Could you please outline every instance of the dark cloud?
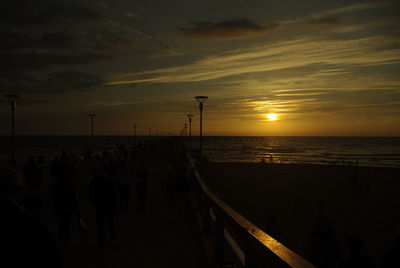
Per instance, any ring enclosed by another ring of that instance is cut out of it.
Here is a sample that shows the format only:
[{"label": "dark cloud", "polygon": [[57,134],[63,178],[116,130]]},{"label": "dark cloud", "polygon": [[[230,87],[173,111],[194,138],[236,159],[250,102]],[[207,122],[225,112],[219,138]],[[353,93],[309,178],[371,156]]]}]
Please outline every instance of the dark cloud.
[{"label": "dark cloud", "polygon": [[4,23],[17,26],[30,27],[62,25],[70,25],[83,24],[97,22],[104,20],[104,18],[98,14],[90,10],[70,4],[62,3],[54,1],[40,1],[18,0],[8,1],[2,5],[2,8],[0,12],[0,23]]},{"label": "dark cloud", "polygon": [[304,23],[307,25],[312,25],[310,26],[317,25],[335,25],[339,23],[338,19],[334,18],[324,17],[326,18],[321,18],[309,20]]},{"label": "dark cloud", "polygon": [[50,99],[46,99],[40,98],[42,99],[33,98],[25,96],[24,97],[19,99],[18,101],[18,105],[25,106],[30,106],[46,104],[51,103],[51,101]]},{"label": "dark cloud", "polygon": [[42,53],[46,51],[71,50],[81,49],[80,43],[83,43],[76,36],[66,33],[57,32],[55,33],[48,33],[38,34],[16,30],[12,30],[0,29],[0,35],[2,38],[2,42],[0,42],[0,51],[7,52],[37,52]]},{"label": "dark cloud", "polygon": [[[33,97],[24,95],[23,98],[19,98],[17,102],[17,106],[28,106],[44,104],[51,102],[51,100],[42,98],[38,98],[40,99]],[[0,98],[0,105],[2,105],[5,107],[7,107],[9,105],[9,101],[5,98]]]},{"label": "dark cloud", "polygon": [[49,85],[53,85],[53,89],[57,91],[64,90],[64,91],[75,90],[82,91],[91,90],[95,88],[103,85],[104,81],[101,76],[93,74],[83,72],[71,71],[60,72],[51,74],[48,79]]},{"label": "dark cloud", "polygon": [[85,91],[94,89],[104,85],[104,81],[102,77],[94,74],[74,71],[65,71],[53,73],[32,75],[17,73],[11,73],[0,75],[0,92],[6,93],[13,92],[32,94],[32,93],[51,94],[56,94],[71,91]]},{"label": "dark cloud", "polygon": [[142,35],[123,37],[113,33],[105,32],[99,32],[79,34],[73,35],[69,33],[60,32],[46,33],[33,33],[24,31],[0,29],[0,35],[3,41],[0,44],[0,53],[14,54],[18,58],[18,53],[22,55],[32,53],[42,56],[46,56],[46,53],[61,54],[79,55],[86,54],[102,54],[103,56],[99,58],[100,60],[104,58],[130,54],[153,54],[157,51],[161,54],[167,54],[170,48],[163,42],[155,37],[151,37]]},{"label": "dark cloud", "polygon": [[45,53],[0,53],[1,64],[0,67],[0,73],[11,71],[35,71],[45,69],[50,67],[65,66],[84,64],[87,64],[111,58],[110,56],[99,54],[67,54]]},{"label": "dark cloud", "polygon": [[149,56],[166,54],[170,51],[166,43],[154,36],[129,27],[117,21],[110,20],[88,9],[72,4],[55,0],[49,1],[15,0],[3,3],[0,12],[0,62],[0,90],[11,92],[15,89],[20,92],[41,93],[58,93],[70,90],[87,90],[102,85],[102,80],[99,76],[78,72],[61,72],[66,68],[72,68],[78,65],[90,64],[119,57],[124,57],[131,55]]},{"label": "dark cloud", "polygon": [[[133,29],[117,21],[109,20],[94,12],[77,6],[56,1],[36,1],[18,0],[14,2],[6,2],[0,12],[0,36],[2,41],[0,45],[0,51],[42,54],[44,52],[79,55],[84,54],[96,54],[100,53],[110,57],[124,56],[128,54],[139,55],[158,55],[168,53],[169,49],[167,44],[153,35],[147,34],[137,29]],[[91,27],[92,23],[96,23],[96,27]]]},{"label": "dark cloud", "polygon": [[190,23],[194,26],[190,28],[184,28],[182,27],[178,29],[183,35],[190,38],[207,39],[233,39],[250,37],[262,34],[268,32],[273,31],[281,26],[277,23],[273,23],[265,25],[260,24],[253,21],[245,18],[235,19],[216,23],[212,22],[198,22]]}]

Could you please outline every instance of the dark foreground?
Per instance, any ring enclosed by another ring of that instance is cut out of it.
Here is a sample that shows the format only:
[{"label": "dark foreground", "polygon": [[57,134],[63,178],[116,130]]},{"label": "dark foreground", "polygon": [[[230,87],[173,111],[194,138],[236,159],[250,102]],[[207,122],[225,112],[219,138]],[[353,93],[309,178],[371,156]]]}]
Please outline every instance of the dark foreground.
[{"label": "dark foreground", "polygon": [[[398,247],[396,240],[400,240],[400,169],[345,166],[252,163],[205,163],[200,170],[207,184],[212,191],[243,215],[269,234],[314,264],[323,253],[318,250],[325,246],[335,253],[333,257],[339,265],[342,260],[348,259],[352,253],[348,242],[355,237],[362,240],[361,255],[367,258],[376,265],[381,263],[392,249]],[[329,235],[328,243],[323,244],[315,243],[315,233],[322,227]],[[400,253],[396,259],[400,260]]]},{"label": "dark foreground", "polygon": [[[83,198],[80,202],[82,206],[82,214],[86,217],[89,228],[86,236],[82,238],[76,230],[69,245],[64,250],[65,267],[177,267],[207,267],[206,260],[191,210],[185,199],[166,200],[166,195],[165,191],[167,182],[171,180],[169,166],[159,158],[147,154],[145,161],[149,173],[148,184],[148,194],[145,203],[145,211],[139,208],[134,194],[133,200],[127,210],[119,213],[116,217],[117,237],[102,248],[97,248],[94,212],[87,199]],[[86,185],[80,185],[80,196],[88,196]]]},{"label": "dark foreground", "polygon": [[[24,210],[28,210],[48,228],[54,240],[64,267],[183,267],[208,267],[204,251],[195,221],[195,212],[191,206],[189,188],[179,187],[179,176],[184,176],[186,166],[181,165],[179,159],[180,149],[168,153],[169,147],[160,145],[151,144],[130,152],[125,148],[117,154],[115,151],[85,159],[77,158],[65,153],[58,159],[54,159],[49,165],[32,163],[24,166],[16,166],[24,173],[21,204]],[[99,211],[105,211],[106,217],[114,217],[116,236],[112,236],[106,223],[105,241],[98,238]],[[130,186],[130,197],[126,207],[122,207],[120,185]],[[69,236],[64,232],[60,235],[60,222],[67,223],[71,216]],[[110,185],[110,189],[102,188],[92,182],[100,177]],[[46,256],[55,252],[46,251],[39,255]],[[146,171],[142,173],[141,168],[145,167]],[[40,266],[40,262],[31,264]],[[108,213],[106,207],[112,208]],[[108,202],[105,206],[99,203]]]}]

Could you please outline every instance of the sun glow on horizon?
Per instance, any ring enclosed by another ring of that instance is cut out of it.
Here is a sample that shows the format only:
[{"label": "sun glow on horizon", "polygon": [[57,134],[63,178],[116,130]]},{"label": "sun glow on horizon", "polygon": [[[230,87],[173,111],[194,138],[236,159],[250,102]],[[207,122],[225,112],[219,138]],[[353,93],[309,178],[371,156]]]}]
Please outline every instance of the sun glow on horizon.
[{"label": "sun glow on horizon", "polygon": [[275,113],[271,113],[267,114],[267,117],[269,121],[274,121],[278,120],[278,115]]}]

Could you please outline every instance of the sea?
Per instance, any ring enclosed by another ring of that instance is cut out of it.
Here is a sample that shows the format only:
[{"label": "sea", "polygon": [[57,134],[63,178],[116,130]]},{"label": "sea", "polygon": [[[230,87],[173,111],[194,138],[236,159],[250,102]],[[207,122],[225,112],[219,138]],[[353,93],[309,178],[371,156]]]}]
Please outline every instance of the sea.
[{"label": "sea", "polygon": [[[400,168],[400,137],[318,137],[268,136],[264,137],[246,136],[205,136],[202,140],[203,153],[210,161],[221,162],[264,162],[269,163],[272,159],[273,163],[299,163],[335,165],[351,165],[389,167]],[[22,163],[26,161],[32,156],[43,156],[48,162],[63,150],[77,154],[82,153],[87,146],[91,145],[92,140],[91,136],[15,136],[15,155],[17,160]],[[135,136],[94,136],[93,143],[97,151],[115,148],[119,145],[132,145],[135,141]],[[0,162],[5,163],[11,158],[11,136],[0,136]],[[181,137],[182,141],[193,150],[199,149],[199,137],[192,137],[189,144],[189,137]],[[136,143],[144,140],[165,138],[165,136],[136,136]]]}]

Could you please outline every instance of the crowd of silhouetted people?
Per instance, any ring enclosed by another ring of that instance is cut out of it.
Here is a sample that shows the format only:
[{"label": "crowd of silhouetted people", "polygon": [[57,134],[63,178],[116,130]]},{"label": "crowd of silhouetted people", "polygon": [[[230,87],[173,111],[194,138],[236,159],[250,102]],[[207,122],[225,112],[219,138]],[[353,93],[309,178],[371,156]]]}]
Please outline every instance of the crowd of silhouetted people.
[{"label": "crowd of silhouetted people", "polygon": [[[12,263],[11,267],[20,267],[37,264],[43,267],[62,267],[61,254],[63,247],[68,247],[71,237],[71,228],[78,223],[79,229],[84,237],[88,228],[86,219],[89,215],[83,215],[80,206],[82,200],[89,200],[95,212],[96,227],[88,227],[97,230],[97,246],[102,247],[110,240],[117,239],[117,228],[115,218],[116,214],[134,206],[145,215],[148,189],[149,166],[157,163],[146,163],[144,155],[161,158],[171,166],[171,175],[176,177],[168,183],[165,192],[166,199],[172,199],[183,194],[189,187],[185,180],[186,167],[184,162],[179,163],[185,152],[185,148],[180,142],[159,140],[140,143],[133,147],[120,146],[115,150],[93,153],[89,147],[80,155],[63,151],[47,164],[43,157],[32,157],[23,165],[18,165],[15,160],[11,160],[8,165],[0,167],[0,209],[2,216],[0,223],[0,243],[6,250],[1,252],[7,262]],[[49,228],[48,217],[53,217],[56,224],[56,228]],[[76,186],[89,188],[82,192]],[[51,234],[50,229],[58,230],[56,234]],[[81,193],[89,193],[88,197],[83,197]]]}]

